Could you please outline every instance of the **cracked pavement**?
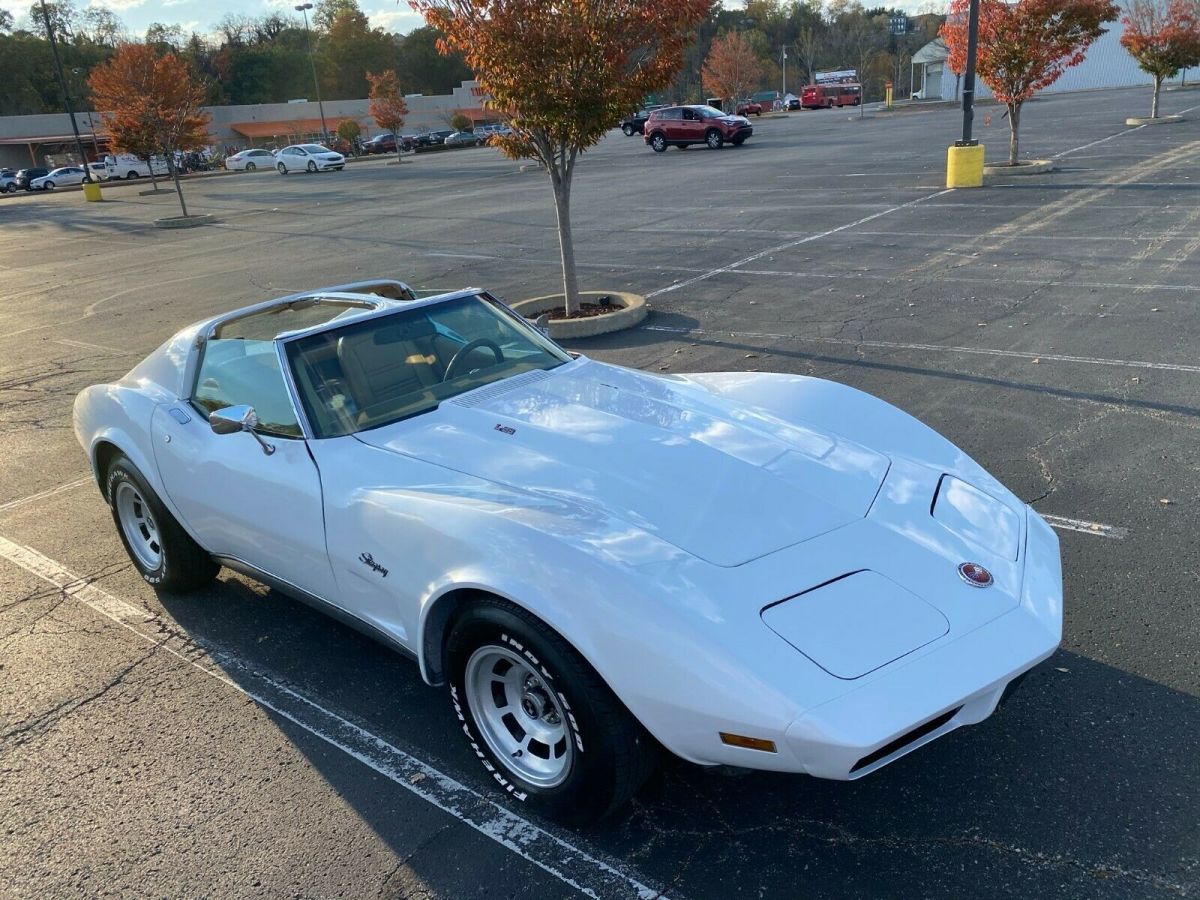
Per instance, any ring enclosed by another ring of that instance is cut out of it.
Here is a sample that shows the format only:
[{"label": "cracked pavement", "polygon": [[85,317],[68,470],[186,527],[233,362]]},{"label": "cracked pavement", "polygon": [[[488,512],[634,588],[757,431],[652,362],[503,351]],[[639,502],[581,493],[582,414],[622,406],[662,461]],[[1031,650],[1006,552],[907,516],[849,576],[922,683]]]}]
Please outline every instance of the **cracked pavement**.
[{"label": "cracked pavement", "polygon": [[[548,830],[674,897],[1186,898],[1200,894],[1200,561],[1200,371],[1200,237],[1200,110],[1179,126],[1131,131],[1075,153],[1065,152],[1116,133],[1144,90],[1043,98],[1026,107],[1022,145],[1039,156],[1061,155],[1058,172],[1003,186],[940,195],[945,148],[957,136],[954,110],[865,118],[824,111],[758,121],[746,147],[657,154],[617,132],[584,158],[572,203],[582,288],[651,292],[706,276],[653,298],[647,327],[571,345],[598,358],[655,371],[776,370],[833,378],[886,398],[946,434],[1041,512],[1128,528],[1122,540],[1061,531],[1066,591],[1065,643],[989,721],[952,733],[856,783],[704,770],[670,759],[628,810],[582,832]],[[426,291],[480,284],[513,301],[557,289],[555,217],[544,177],[481,149],[421,157],[399,168],[368,161],[336,174],[282,179],[269,172],[189,182],[188,204],[221,224],[188,232],[155,231],[148,222],[175,201],[115,188],[98,207],[72,193],[0,199],[0,536],[37,550],[146,614],[142,638],[0,558],[0,897],[148,896],[461,898],[574,896],[571,886],[205,672],[262,672],[483,793],[488,781],[466,750],[445,697],[420,683],[414,665],[289,599],[226,571],[210,589],[185,597],[154,594],[131,569],[71,431],[71,399],[85,385],[118,377],[178,328],[205,315],[294,290],[375,276],[399,277]],[[1200,90],[1164,93],[1167,113],[1200,105]],[[979,127],[984,143],[1002,151],[1007,135],[1001,122]],[[824,233],[923,197],[923,202],[835,233]],[[758,257],[764,248],[825,236]]]}]

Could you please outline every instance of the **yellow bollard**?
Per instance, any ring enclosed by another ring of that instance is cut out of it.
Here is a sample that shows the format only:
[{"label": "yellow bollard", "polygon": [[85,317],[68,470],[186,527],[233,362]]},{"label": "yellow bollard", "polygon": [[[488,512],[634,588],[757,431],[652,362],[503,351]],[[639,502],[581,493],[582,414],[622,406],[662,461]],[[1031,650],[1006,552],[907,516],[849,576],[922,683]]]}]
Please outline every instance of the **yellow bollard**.
[{"label": "yellow bollard", "polygon": [[82,185],[84,195],[87,202],[98,202],[102,201],[101,189],[98,181],[85,181]]},{"label": "yellow bollard", "polygon": [[891,111],[893,104],[893,82],[887,82],[885,87],[886,95],[886,108]]},{"label": "yellow bollard", "polygon": [[981,187],[983,183],[984,157],[984,146],[980,144],[968,146],[952,146],[948,148],[946,188],[960,188]]}]

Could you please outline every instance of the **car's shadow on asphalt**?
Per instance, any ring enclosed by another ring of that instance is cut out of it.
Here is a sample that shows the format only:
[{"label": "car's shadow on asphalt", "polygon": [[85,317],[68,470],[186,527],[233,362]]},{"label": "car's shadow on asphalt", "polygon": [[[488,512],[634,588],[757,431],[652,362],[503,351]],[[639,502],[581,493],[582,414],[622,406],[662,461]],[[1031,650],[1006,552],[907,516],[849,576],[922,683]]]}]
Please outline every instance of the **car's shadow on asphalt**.
[{"label": "car's shadow on asphalt", "polygon": [[[826,782],[802,776],[711,771],[669,758],[630,806],[611,819],[573,834],[543,822],[550,831],[627,865],[671,895],[692,897],[895,896],[1118,896],[1187,893],[1196,873],[1179,868],[1193,851],[1200,796],[1196,751],[1200,743],[1200,699],[1064,650],[1033,672],[1007,704],[986,722],[954,732],[858,782]],[[413,663],[276,591],[267,591],[226,572],[212,588],[196,595],[161,597],[167,611],[196,643],[245,663],[226,671],[235,681],[246,671],[261,672],[489,796],[493,784],[469,753],[443,690],[424,686]],[[280,716],[266,712],[342,798],[403,858],[414,851],[413,823],[396,814],[393,786]],[[461,872],[415,855],[409,860],[415,874],[440,896],[464,891]]]}]

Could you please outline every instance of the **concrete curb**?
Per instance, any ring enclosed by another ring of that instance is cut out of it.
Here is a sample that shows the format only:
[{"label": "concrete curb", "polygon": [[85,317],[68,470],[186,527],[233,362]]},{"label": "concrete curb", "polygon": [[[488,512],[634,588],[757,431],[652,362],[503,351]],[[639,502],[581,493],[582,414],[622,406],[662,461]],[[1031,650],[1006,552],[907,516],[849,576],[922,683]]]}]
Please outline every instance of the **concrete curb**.
[{"label": "concrete curb", "polygon": [[195,214],[187,216],[174,216],[156,219],[154,221],[154,226],[158,228],[171,229],[189,228],[209,224],[215,220],[211,214]]},{"label": "concrete curb", "polygon": [[[581,338],[595,336],[634,327],[645,319],[648,311],[644,297],[634,293],[615,291],[580,291],[581,299],[608,296],[622,308],[615,312],[600,316],[577,319],[549,321],[550,336],[555,339]],[[563,295],[553,294],[511,303],[512,309],[524,317],[535,317],[539,313],[562,306]]]},{"label": "concrete curb", "polygon": [[984,165],[984,176],[1003,178],[1018,177],[1048,173],[1054,170],[1055,164],[1053,160],[1031,160],[1019,162],[1015,167],[1004,164]]},{"label": "concrete curb", "polygon": [[1183,115],[1166,115],[1168,116],[1150,117],[1130,117],[1125,120],[1125,126],[1140,126],[1170,124],[1178,123],[1184,121]]}]

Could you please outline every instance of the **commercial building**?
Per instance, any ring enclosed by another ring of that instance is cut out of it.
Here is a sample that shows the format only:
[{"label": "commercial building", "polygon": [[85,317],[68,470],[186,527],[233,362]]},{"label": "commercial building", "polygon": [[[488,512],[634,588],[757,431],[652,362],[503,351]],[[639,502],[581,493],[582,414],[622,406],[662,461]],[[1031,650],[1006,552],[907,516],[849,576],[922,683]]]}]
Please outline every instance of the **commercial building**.
[{"label": "commercial building", "polygon": [[[1136,62],[1119,43],[1125,28],[1119,21],[1109,24],[1108,29],[1090,48],[1084,60],[1078,65],[1069,69],[1052,85],[1042,92],[1047,93],[1152,85],[1152,77],[1138,68]],[[933,100],[958,100],[961,80],[947,65],[948,50],[940,37],[916,51],[912,60],[914,89],[920,93],[920,99]],[[977,81],[976,99],[988,99],[993,95],[982,81]],[[1173,83],[1179,83],[1187,74],[1182,73]]]},{"label": "commercial building", "polygon": [[[319,140],[321,129],[320,109],[317,102],[304,100],[285,103],[209,107],[211,144],[223,150],[251,147],[281,147],[291,143]],[[78,162],[70,119],[66,113],[0,118],[0,166],[14,167],[60,165]],[[474,81],[464,82],[449,95],[411,95],[406,98],[409,110],[403,130],[413,134],[450,128],[449,120],[460,113],[477,125],[498,121],[500,117],[486,108],[487,97]],[[329,101],[323,103],[326,126],[331,132],[345,119],[357,120],[365,137],[381,131],[368,113],[369,99]],[[110,150],[101,114],[84,111],[76,114],[76,121],[88,159],[97,159]]]}]

